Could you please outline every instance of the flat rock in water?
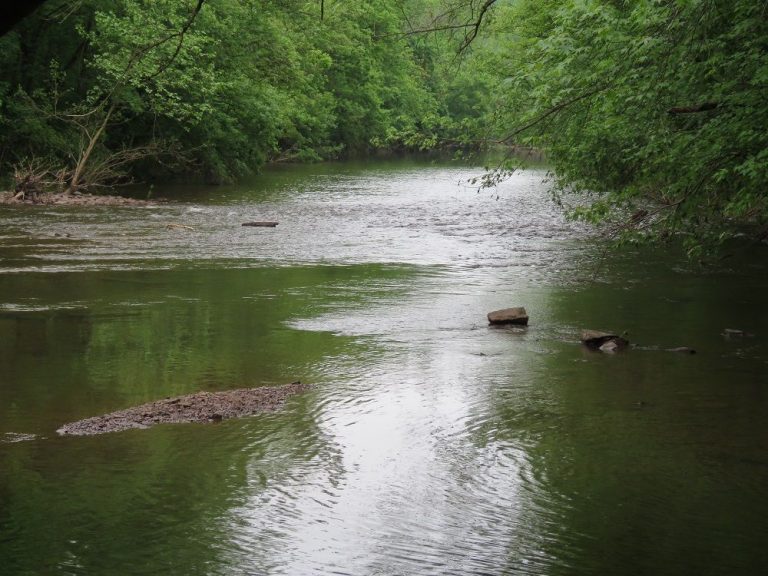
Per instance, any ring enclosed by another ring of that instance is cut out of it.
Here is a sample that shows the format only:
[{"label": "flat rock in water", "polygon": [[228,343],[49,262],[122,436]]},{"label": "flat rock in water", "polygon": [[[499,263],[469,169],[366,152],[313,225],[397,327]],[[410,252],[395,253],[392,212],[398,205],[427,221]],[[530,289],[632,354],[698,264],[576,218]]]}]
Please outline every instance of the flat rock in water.
[{"label": "flat rock in water", "polygon": [[308,390],[311,386],[298,382],[281,386],[240,389],[214,393],[203,392],[156,401],[119,411],[66,424],[56,431],[61,435],[92,435],[131,429],[141,429],[164,423],[216,422],[221,420],[252,415],[258,413],[277,410],[283,406],[287,398],[295,394]]},{"label": "flat rock in water", "polygon": [[493,325],[502,325],[506,324],[521,325],[527,325],[529,320],[527,313],[524,307],[514,307],[490,312],[487,316],[489,323]]}]

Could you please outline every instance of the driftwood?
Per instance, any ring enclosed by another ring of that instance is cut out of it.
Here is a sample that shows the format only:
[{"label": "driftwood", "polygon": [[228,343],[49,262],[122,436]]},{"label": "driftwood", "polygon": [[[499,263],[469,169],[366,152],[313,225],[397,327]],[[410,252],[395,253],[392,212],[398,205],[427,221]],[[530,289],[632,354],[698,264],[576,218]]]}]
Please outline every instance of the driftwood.
[{"label": "driftwood", "polygon": [[279,223],[275,221],[254,221],[252,222],[248,222],[242,223],[242,226],[247,227],[276,227]]}]

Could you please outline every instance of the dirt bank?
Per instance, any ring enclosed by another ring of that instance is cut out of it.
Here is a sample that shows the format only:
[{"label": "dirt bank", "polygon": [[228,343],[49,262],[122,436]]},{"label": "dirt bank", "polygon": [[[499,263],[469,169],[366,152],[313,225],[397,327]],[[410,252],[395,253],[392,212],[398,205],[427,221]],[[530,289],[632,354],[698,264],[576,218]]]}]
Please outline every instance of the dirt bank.
[{"label": "dirt bank", "polygon": [[214,422],[228,419],[252,415],[257,413],[277,410],[283,406],[287,398],[295,394],[308,390],[311,386],[298,382],[281,386],[240,389],[214,393],[204,392],[161,400],[119,411],[66,424],[56,431],[61,435],[92,435],[131,429],[141,429],[164,423]]}]

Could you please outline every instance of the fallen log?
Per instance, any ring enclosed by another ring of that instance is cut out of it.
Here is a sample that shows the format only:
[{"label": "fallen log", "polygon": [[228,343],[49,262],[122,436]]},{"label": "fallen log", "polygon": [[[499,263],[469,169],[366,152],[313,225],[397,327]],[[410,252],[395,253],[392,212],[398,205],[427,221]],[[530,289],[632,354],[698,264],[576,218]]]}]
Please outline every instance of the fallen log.
[{"label": "fallen log", "polygon": [[248,222],[242,223],[242,226],[247,227],[276,227],[279,223],[275,221],[254,221],[252,222]]},{"label": "fallen log", "polygon": [[227,419],[248,416],[263,412],[275,411],[283,406],[288,397],[310,389],[309,385],[297,381],[283,386],[240,389],[212,393],[202,392],[151,402],[130,408],[66,424],[57,430],[58,435],[93,435],[132,429],[144,429],[155,425],[168,423],[217,422]]}]

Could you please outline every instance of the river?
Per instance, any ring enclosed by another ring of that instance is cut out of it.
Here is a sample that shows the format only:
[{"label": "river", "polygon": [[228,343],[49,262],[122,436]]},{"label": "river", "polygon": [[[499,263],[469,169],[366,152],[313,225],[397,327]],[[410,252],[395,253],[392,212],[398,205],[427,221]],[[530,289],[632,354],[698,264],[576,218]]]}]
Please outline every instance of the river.
[{"label": "river", "polygon": [[[603,250],[587,229],[566,221],[548,194],[544,171],[519,173],[493,190],[478,191],[467,183],[481,168],[411,161],[276,168],[246,184],[216,188],[172,187],[152,192],[175,201],[149,207],[0,207],[0,573],[5,576],[50,574],[109,575],[757,575],[768,565],[768,251],[764,245],[742,248],[716,266],[699,270],[672,249]],[[282,411],[212,424],[167,425],[90,437],[58,437],[55,430],[67,422],[183,393],[281,384],[295,380],[313,384],[310,392],[291,398]],[[614,355],[588,352],[577,341],[582,327],[623,331],[638,348]],[[525,305],[531,319],[528,329],[490,329],[487,311]],[[277,228],[242,228],[249,220],[277,220]],[[664,352],[674,346],[694,347],[695,355]]]}]

